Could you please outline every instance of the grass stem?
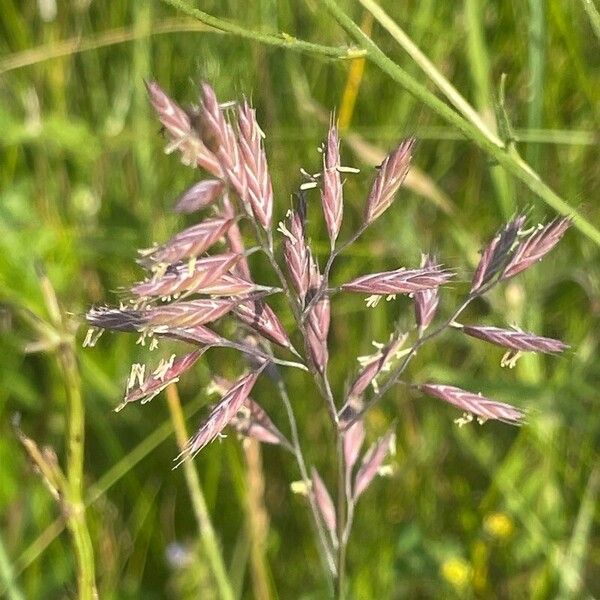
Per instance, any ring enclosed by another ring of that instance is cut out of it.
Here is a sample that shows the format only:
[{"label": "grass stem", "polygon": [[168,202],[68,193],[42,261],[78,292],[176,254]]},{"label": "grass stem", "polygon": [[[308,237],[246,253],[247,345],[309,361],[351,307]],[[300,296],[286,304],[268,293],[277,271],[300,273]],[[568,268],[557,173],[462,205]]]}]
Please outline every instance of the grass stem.
[{"label": "grass stem", "polygon": [[[193,461],[183,461],[182,466],[192,505],[199,529],[199,534],[209,561],[222,600],[231,600],[235,598],[223,559],[221,551],[212,523],[197,471]],[[166,390],[166,397],[179,449],[183,450],[187,444],[188,436],[185,424],[184,416],[176,384],[170,384]]]}]

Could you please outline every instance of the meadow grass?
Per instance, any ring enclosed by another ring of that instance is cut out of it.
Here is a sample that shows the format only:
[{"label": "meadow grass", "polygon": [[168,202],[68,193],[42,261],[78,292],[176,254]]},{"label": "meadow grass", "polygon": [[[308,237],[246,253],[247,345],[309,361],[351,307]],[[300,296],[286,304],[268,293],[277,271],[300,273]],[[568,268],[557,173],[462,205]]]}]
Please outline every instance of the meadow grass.
[{"label": "meadow grass", "polygon": [[[600,87],[598,13],[593,1],[466,2],[371,2],[206,1],[199,8],[220,20],[204,23],[175,9],[191,5],[181,2],[58,3],[4,0],[0,26],[0,382],[0,594],[12,599],[75,597],[78,565],[64,517],[21,444],[13,423],[40,447],[52,446],[63,466],[68,461],[69,387],[60,356],[64,348],[34,265],[43,263],[66,322],[80,323],[88,305],[111,300],[111,291],[140,278],[133,262],[136,248],[165,240],[188,221],[168,212],[177,195],[197,179],[195,173],[163,153],[163,142],[143,82],[154,78],[180,102],[196,102],[198,80],[209,79],[222,99],[250,95],[265,131],[275,193],[276,221],[284,216],[303,167],[312,172],[320,167],[316,147],[325,138],[328,110],[345,106],[342,161],[368,170],[403,136],[418,137],[412,177],[387,215],[340,259],[333,277],[341,283],[360,274],[419,262],[421,251],[433,251],[449,264],[463,266],[463,280],[477,263],[479,250],[506,217],[526,208],[534,220],[555,216],[554,209],[578,211],[577,222],[548,260],[470,308],[470,316],[494,325],[512,324],[566,341],[573,349],[561,358],[526,356],[512,370],[500,369],[501,350],[452,335],[421,351],[411,368],[411,377],[480,390],[530,410],[529,423],[518,431],[495,424],[457,428],[454,411],[399,386],[367,416],[370,442],[396,421],[397,451],[392,477],[375,482],[358,507],[347,561],[351,591],[355,598],[489,597],[574,598],[600,595],[598,441],[600,437],[598,335],[600,285],[598,275]],[[146,355],[132,337],[105,335],[93,352],[80,348],[86,330],[80,328],[74,345],[86,418],[83,494],[100,598],[218,598],[211,547],[198,535],[200,489],[234,597],[320,598],[326,591],[303,499],[289,491],[290,457],[265,446],[259,461],[232,436],[198,455],[192,472],[170,469],[178,448],[169,413],[178,411],[176,397],[158,396],[150,406],[133,406],[115,415],[131,363]],[[355,367],[355,356],[371,352],[371,340],[384,341],[396,320],[412,321],[409,302],[381,303],[365,320],[360,297],[335,296],[330,345],[349,351],[331,353],[330,377],[341,388]],[[307,390],[304,374],[291,375],[289,396],[297,413],[306,454],[327,481],[333,481],[325,409]],[[232,351],[221,350],[209,354],[178,387],[191,431],[198,423],[197,411],[214,400],[206,392],[212,368],[231,378],[237,374]],[[343,237],[359,226],[369,177],[348,179]],[[254,392],[277,423],[285,423],[285,412],[260,381]],[[442,309],[446,317],[460,294],[452,286],[443,292]],[[313,241],[325,259],[329,244],[325,227]],[[268,269],[257,260],[253,266],[268,279]],[[251,493],[264,479],[264,495]],[[354,24],[371,33],[371,43]]]}]

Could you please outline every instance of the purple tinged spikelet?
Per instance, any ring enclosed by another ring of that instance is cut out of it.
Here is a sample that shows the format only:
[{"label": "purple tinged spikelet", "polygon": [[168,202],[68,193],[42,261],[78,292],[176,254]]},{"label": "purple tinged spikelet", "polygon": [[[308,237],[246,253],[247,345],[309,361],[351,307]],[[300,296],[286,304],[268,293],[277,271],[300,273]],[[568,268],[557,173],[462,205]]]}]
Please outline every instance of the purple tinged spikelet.
[{"label": "purple tinged spikelet", "polygon": [[433,384],[422,384],[417,387],[424,393],[437,398],[449,403],[469,414],[475,415],[483,420],[497,420],[514,425],[518,425],[524,420],[524,413],[520,409],[508,404],[492,400],[481,395],[452,386]]},{"label": "purple tinged spikelet", "polygon": [[345,466],[346,468],[347,476],[348,478],[358,458],[365,438],[365,428],[362,419],[359,419],[350,426],[345,432],[343,441],[344,461]]},{"label": "purple tinged spikelet", "polygon": [[179,264],[167,270],[165,274],[135,285],[132,289],[133,293],[141,297],[153,296],[166,297],[185,292],[190,293],[210,293],[205,290],[220,278],[240,260],[240,254],[226,253],[197,259],[190,264],[185,263]]},{"label": "purple tinged spikelet", "polygon": [[156,306],[149,306],[143,309],[115,308],[103,308],[90,310],[87,315],[87,320],[92,326],[110,330],[131,331],[139,331],[148,330],[157,333],[163,333],[174,328],[187,328],[212,322],[220,318],[232,310],[236,304],[234,300],[220,299],[199,299],[191,301],[179,302]]},{"label": "purple tinged spikelet", "polygon": [[176,359],[174,354],[168,361],[162,360],[156,370],[145,378],[145,367],[138,365],[133,365],[129,379],[125,396],[121,404],[117,407],[117,411],[121,410],[128,403],[139,401],[143,403],[149,402],[153,398],[170,384],[177,382],[182,374],[193,366],[206,350],[205,347]]},{"label": "purple tinged spikelet", "polygon": [[[439,298],[438,287],[415,292],[414,297],[415,321],[421,332],[425,330],[431,323],[436,313],[439,302]],[[435,256],[425,254],[422,255],[421,268],[435,268],[438,263]]]},{"label": "purple tinged spikelet", "polygon": [[215,202],[223,193],[225,188],[224,184],[221,180],[212,179],[201,181],[195,184],[181,195],[176,202],[174,212],[187,214],[192,213],[207,207]]},{"label": "purple tinged spikelet", "polygon": [[406,339],[407,335],[403,334],[395,337],[384,347],[367,363],[364,366],[348,392],[348,398],[361,397],[367,388],[374,380],[381,371],[386,369],[394,356],[402,346]]},{"label": "purple tinged spikelet", "polygon": [[224,116],[213,89],[208,83],[201,83],[200,131],[203,142],[217,157],[228,181],[240,198],[245,202],[246,198],[244,171],[242,167],[238,144],[233,129]]},{"label": "purple tinged spikelet", "polygon": [[395,433],[391,430],[372,445],[365,454],[363,458],[355,479],[353,496],[355,501],[359,498],[361,494],[365,491],[374,479],[383,463],[389,454],[395,454]]},{"label": "purple tinged spikelet", "polygon": [[[277,445],[281,445],[291,450],[291,445],[285,437],[274,424],[266,412],[252,397],[248,396],[239,410],[230,422],[230,426],[239,434],[245,437],[254,439],[262,443]],[[223,377],[216,375],[213,380],[216,387],[220,393],[225,393],[234,383]]]},{"label": "purple tinged spikelet", "polygon": [[258,377],[266,364],[265,362],[259,369],[239,379],[225,394],[212,410],[195,435],[191,437],[183,450],[175,459],[179,464],[196,456],[203,448],[217,437],[231,421],[238,412],[248,397]]},{"label": "purple tinged spikelet", "polygon": [[221,346],[229,344],[227,340],[204,325],[196,325],[192,327],[180,328],[173,328],[162,334],[168,337],[193,344],[197,344],[209,346]]},{"label": "purple tinged spikelet", "polygon": [[343,213],[343,201],[342,184],[339,169],[340,165],[339,142],[337,128],[332,124],[329,129],[326,146],[323,158],[323,173],[321,197],[324,215],[329,236],[332,248],[335,246],[335,242],[338,236],[342,221]]},{"label": "purple tinged spikelet", "polygon": [[332,539],[336,539],[336,513],[334,505],[328,490],[318,472],[313,466],[311,470],[312,489],[312,493],[324,524],[332,537]]},{"label": "purple tinged spikelet", "polygon": [[470,293],[477,292],[481,287],[487,283],[503,268],[514,249],[519,233],[525,222],[525,215],[519,215],[511,221],[507,223],[484,250],[473,277]]},{"label": "purple tinged spikelet", "polygon": [[273,191],[262,140],[262,133],[256,119],[255,110],[244,100],[238,110],[238,125],[241,168],[245,171],[245,195],[242,199],[250,204],[254,216],[265,230],[270,229],[272,219],[273,201]]},{"label": "purple tinged spikelet", "polygon": [[156,82],[150,81],[146,85],[150,100],[171,142],[166,152],[171,152],[176,149],[181,153],[184,164],[199,166],[217,177],[222,177],[223,173],[218,160],[199,138],[193,128],[189,115],[175,102],[168,96]]},{"label": "purple tinged spikelet", "polygon": [[138,310],[104,307],[90,309],[86,315],[86,320],[90,326],[108,330],[130,332],[139,331],[145,327],[145,321],[143,311]]},{"label": "purple tinged spikelet", "polygon": [[510,278],[516,275],[542,259],[547,253],[551,251],[560,240],[572,223],[571,218],[567,217],[557,218],[535,231],[523,242],[518,246],[506,267],[502,273],[501,278],[503,280]]},{"label": "purple tinged spikelet", "polygon": [[435,288],[448,282],[454,276],[451,271],[441,269],[438,265],[430,267],[409,270],[402,268],[396,270],[371,274],[362,276],[342,285],[343,290],[355,292],[382,295],[407,294]]},{"label": "purple tinged spikelet", "polygon": [[286,235],[284,239],[284,255],[287,268],[291,281],[302,304],[308,291],[310,280],[309,250],[307,246],[305,235],[306,205],[304,197],[300,195],[296,207],[288,211],[288,218],[287,229],[292,237]]},{"label": "purple tinged spikelet", "polygon": [[164,264],[173,264],[181,260],[201,255],[225,235],[228,230],[234,223],[233,219],[212,218],[204,220],[178,233],[163,245],[143,252],[138,262],[147,267]]},{"label": "purple tinged spikelet", "polygon": [[559,353],[569,348],[569,346],[561,341],[553,338],[544,337],[514,329],[504,329],[488,326],[482,326],[460,325],[462,332],[468,335],[497,345],[515,351],[523,351],[549,353]]},{"label": "purple tinged spikelet", "polygon": [[230,424],[240,435],[249,438],[254,439],[260,442],[275,445],[282,445],[290,449],[291,446],[284,436],[276,427],[264,409],[251,398],[249,396],[232,420]]},{"label": "purple tinged spikelet", "polygon": [[[209,285],[202,288],[202,293],[213,296],[239,296],[248,295],[255,292],[271,292],[274,288],[257,284],[240,276],[229,273],[225,273]],[[242,262],[240,261],[234,265],[234,270]]]},{"label": "purple tinged spikelet", "polygon": [[[307,316],[306,321],[306,336],[311,357],[315,366],[321,373],[325,372],[329,357],[327,341],[330,323],[331,312],[330,299],[325,293],[314,305]],[[318,265],[309,252],[309,270],[310,274],[309,287],[310,292],[315,293],[321,284],[322,277],[319,271]],[[310,302],[310,297],[306,297]]]},{"label": "purple tinged spikelet", "polygon": [[415,142],[414,138],[405,139],[395,150],[388,154],[379,167],[379,171],[372,186],[366,205],[364,218],[366,223],[371,223],[379,217],[391,204],[396,192],[402,184],[409,170],[412,156],[412,152]]},{"label": "purple tinged spikelet", "polygon": [[242,302],[237,305],[234,311],[237,317],[243,322],[251,327],[261,335],[273,342],[285,348],[292,349],[293,347],[286,331],[278,317],[268,304],[262,300],[251,300],[247,302]]}]

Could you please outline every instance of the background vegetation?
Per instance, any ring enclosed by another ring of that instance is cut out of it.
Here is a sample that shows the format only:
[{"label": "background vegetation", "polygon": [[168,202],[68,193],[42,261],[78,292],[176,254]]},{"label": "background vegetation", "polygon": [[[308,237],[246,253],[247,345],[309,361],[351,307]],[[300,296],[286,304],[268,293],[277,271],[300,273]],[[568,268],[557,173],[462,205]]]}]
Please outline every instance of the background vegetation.
[{"label": "background vegetation", "polygon": [[[68,325],[49,312],[50,281],[68,321],[78,322],[90,304],[115,301],[112,291],[137,279],[136,249],[167,238],[181,223],[168,211],[175,197],[199,176],[163,152],[163,141],[145,95],[144,79],[154,78],[181,103],[194,103],[198,79],[210,79],[222,99],[251,95],[265,133],[280,217],[301,180],[299,168],[318,169],[317,146],[325,135],[328,110],[336,108],[345,128],[344,161],[363,169],[346,184],[345,234],[358,224],[373,165],[399,138],[413,133],[419,138],[413,179],[387,214],[339,263],[336,278],[418,262],[421,251],[434,250],[466,280],[481,248],[507,216],[526,208],[536,220],[555,215],[530,189],[371,62],[329,59],[219,33],[159,2],[1,1],[0,9],[0,363],[0,597],[42,599],[76,597],[75,558],[59,507],[20,443],[15,423],[39,445],[52,447],[64,465],[69,390],[81,390],[86,411],[85,496],[100,598],[212,598],[216,589],[197,530],[183,471],[170,469],[177,450],[165,397],[114,414],[132,361],[144,362],[148,352],[127,335],[106,335],[93,350],[82,350],[83,325],[71,346]],[[356,598],[590,598],[600,594],[599,468],[600,400],[598,243],[588,233],[600,224],[598,148],[600,117],[600,23],[591,0],[511,2],[387,1],[381,5],[474,107],[493,132],[500,77],[506,72],[505,105],[517,149],[548,185],[583,215],[582,229],[572,229],[549,259],[472,308],[470,319],[497,325],[513,324],[567,341],[573,350],[561,358],[526,356],[513,371],[499,368],[502,350],[448,335],[434,347],[423,349],[410,375],[475,389],[530,410],[529,424],[520,429],[497,424],[457,428],[453,409],[398,388],[368,418],[369,438],[379,436],[396,419],[399,445],[392,477],[374,483],[359,507],[349,555],[352,592]],[[303,499],[291,493],[288,483],[297,477],[291,459],[276,448],[263,448],[262,465],[232,437],[203,451],[195,463],[236,595],[255,598],[262,580],[269,597],[319,598],[325,590]],[[203,1],[200,8],[258,33],[281,33],[342,49],[352,41],[319,1]],[[331,377],[340,390],[356,368],[355,356],[371,352],[371,340],[384,341],[398,317],[409,325],[413,317],[407,300],[381,304],[360,321],[361,299],[342,296],[334,302]],[[292,391],[307,455],[333,483],[325,410],[302,375],[293,374]],[[195,413],[212,400],[206,390],[212,369],[230,377],[240,372],[228,352],[213,352],[179,387],[184,408]],[[338,2],[410,76],[433,91],[430,78],[357,1]],[[261,381],[253,393],[284,428],[284,413],[267,383]],[[70,381],[61,358],[65,346],[76,351],[78,373]],[[442,312],[449,313],[463,289],[460,284],[442,294]],[[313,234],[324,254],[328,245],[324,231]],[[36,262],[48,273],[41,287]],[[190,430],[199,422],[196,414],[187,419]],[[265,506],[270,523],[259,520]]]}]

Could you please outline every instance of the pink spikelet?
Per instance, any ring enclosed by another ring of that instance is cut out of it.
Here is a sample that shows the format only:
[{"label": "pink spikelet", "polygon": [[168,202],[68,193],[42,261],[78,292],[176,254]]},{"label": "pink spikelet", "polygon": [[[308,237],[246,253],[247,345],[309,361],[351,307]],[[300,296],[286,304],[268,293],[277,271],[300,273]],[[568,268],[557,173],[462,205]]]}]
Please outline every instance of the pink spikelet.
[{"label": "pink spikelet", "polygon": [[334,505],[330,495],[324,483],[317,470],[313,467],[311,470],[312,488],[312,492],[321,517],[328,531],[334,540],[336,539],[336,513]]},{"label": "pink spikelet", "polygon": [[168,361],[162,360],[156,369],[150,375],[145,376],[145,365],[133,364],[127,386],[127,390],[124,398],[122,402],[115,410],[119,411],[128,403],[139,401],[143,404],[151,400],[170,384],[177,382],[182,374],[193,366],[202,355],[206,349],[202,348],[177,359],[172,355]]},{"label": "pink spikelet", "polygon": [[[329,298],[325,293],[314,305],[311,309],[306,320],[306,336],[311,357],[316,368],[321,372],[325,372],[329,357],[327,341],[330,323],[331,307]],[[310,271],[310,291],[314,293],[321,286],[322,277],[319,272],[318,265],[309,253]]]},{"label": "pink spikelet", "polygon": [[342,285],[342,289],[347,291],[383,295],[406,294],[418,292],[435,288],[448,282],[454,274],[450,271],[441,269],[438,265],[419,269],[408,270],[403,268],[392,271],[371,274],[362,276]]},{"label": "pink spikelet", "polygon": [[387,369],[395,356],[406,340],[406,334],[396,336],[364,365],[358,376],[352,385],[348,393],[348,398],[361,397],[369,385],[373,383],[378,374]]},{"label": "pink spikelet", "polygon": [[356,463],[365,439],[365,428],[362,419],[359,419],[352,424],[346,431],[344,435],[343,445],[344,453],[344,462],[348,479],[353,468]]},{"label": "pink spikelet", "polygon": [[462,325],[460,328],[462,332],[468,335],[514,351],[528,352],[559,353],[569,348],[569,346],[561,341],[553,338],[544,337],[515,329],[504,329],[488,326],[482,326]]},{"label": "pink spikelet", "polygon": [[518,247],[501,275],[502,280],[510,278],[523,271],[542,259],[560,240],[564,234],[571,225],[573,221],[568,217],[564,217],[555,219],[549,223],[535,231],[523,242]]},{"label": "pink spikelet", "polygon": [[477,292],[484,285],[494,278],[506,264],[513,251],[518,238],[519,233],[525,222],[525,215],[520,215],[505,225],[503,229],[497,234],[489,245],[484,250],[473,277],[471,289],[471,293]]},{"label": "pink spikelet", "polygon": [[173,264],[181,260],[201,255],[223,237],[234,222],[232,219],[213,218],[204,220],[178,233],[162,246],[142,252],[142,258],[137,261],[147,267],[152,267],[156,265]]},{"label": "pink spikelet", "polygon": [[495,401],[478,394],[466,391],[456,387],[446,385],[430,384],[422,384],[417,387],[426,394],[435,397],[451,404],[468,414],[478,416],[483,423],[486,420],[498,420],[508,424],[517,425],[521,424],[524,418],[524,413],[514,406],[500,402]]},{"label": "pink spikelet", "polygon": [[[202,287],[201,293],[213,296],[240,296],[249,295],[256,292],[263,292],[272,293],[275,289],[268,286],[263,286],[239,276],[229,273],[225,273],[211,283]],[[233,267],[234,270],[240,263],[237,263]]]},{"label": "pink spikelet", "polygon": [[187,214],[192,213],[207,207],[214,203],[217,199],[221,197],[225,189],[224,183],[220,180],[211,179],[200,181],[184,192],[177,200],[174,208],[175,212]]},{"label": "pink spikelet", "polygon": [[246,202],[245,175],[242,165],[237,140],[234,132],[224,115],[220,107],[213,88],[208,83],[201,83],[201,99],[200,122],[201,137],[205,144],[215,155],[220,163],[226,179],[242,201]]},{"label": "pink spikelet", "polygon": [[240,320],[251,327],[261,335],[273,342],[285,348],[293,350],[292,344],[286,331],[278,317],[268,304],[262,300],[251,300],[247,302],[242,302],[237,305],[234,312]]},{"label": "pink spikelet", "polygon": [[368,487],[378,473],[385,460],[389,454],[394,454],[395,450],[395,433],[390,430],[370,447],[363,458],[355,479],[354,490],[354,500],[356,501],[360,496]]},{"label": "pink spikelet", "polygon": [[366,223],[371,223],[379,217],[391,204],[395,194],[402,184],[409,170],[412,156],[412,152],[415,142],[415,138],[409,138],[401,143],[398,147],[387,156],[381,164],[377,175],[371,189],[366,205],[364,218]]},{"label": "pink spikelet", "polygon": [[230,424],[238,433],[244,437],[254,439],[262,443],[277,445],[281,445],[290,450],[292,446],[274,424],[266,412],[259,404],[249,397],[244,403],[232,420]]},{"label": "pink spikelet", "polygon": [[263,135],[256,120],[255,110],[244,100],[238,110],[238,117],[239,145],[241,161],[241,167],[245,172],[245,190],[246,196],[241,199],[249,202],[255,217],[264,229],[268,230],[271,226],[273,206],[273,191],[262,140]]},{"label": "pink spikelet", "polygon": [[177,466],[186,460],[194,458],[203,448],[217,437],[231,421],[238,412],[249,395],[260,373],[266,364],[265,362],[259,369],[241,378],[229,389],[210,413],[195,435],[191,437],[186,446],[176,458]]},{"label": "pink spikelet", "polygon": [[[252,397],[248,396],[241,407],[231,421],[230,425],[239,435],[256,440],[260,442],[275,445],[281,445],[290,451],[293,448],[285,437],[274,424],[266,412]],[[220,393],[224,393],[233,385],[232,382],[218,375],[214,377],[214,383]]]},{"label": "pink spikelet", "polygon": [[172,328],[162,334],[166,337],[190,343],[209,347],[213,346],[215,347],[228,345],[228,341],[224,338],[209,328],[203,325],[196,325],[192,327]]},{"label": "pink spikelet", "polygon": [[310,274],[309,271],[309,252],[305,236],[306,205],[304,197],[300,196],[295,208],[288,211],[287,218],[287,234],[284,239],[284,255],[287,268],[290,278],[302,306],[309,287]]},{"label": "pink spikelet", "polygon": [[167,154],[177,149],[181,154],[183,163],[188,165],[199,166],[217,177],[222,177],[223,173],[219,162],[213,154],[200,139],[193,128],[189,115],[175,102],[168,96],[156,82],[150,81],[146,85],[150,100],[171,142],[167,149]]},{"label": "pink spikelet", "polygon": [[198,299],[198,300],[178,302],[156,306],[149,306],[143,309],[117,308],[102,308],[90,310],[87,314],[87,320],[93,327],[123,331],[151,331],[155,333],[163,333],[174,328],[187,328],[212,322],[220,318],[232,310],[236,304],[234,300],[224,299]]},{"label": "pink spikelet", "polygon": [[189,293],[202,292],[207,293],[206,288],[215,282],[234,266],[240,258],[239,254],[227,253],[198,259],[189,264],[179,264],[170,269],[163,275],[135,285],[132,289],[133,293],[142,297],[153,296],[166,297],[185,292]]},{"label": "pink spikelet", "polygon": [[[438,287],[415,292],[414,297],[415,320],[420,331],[424,331],[431,323],[436,313],[439,302],[439,298]],[[437,264],[436,257],[425,254],[422,257],[421,268],[434,268]]]},{"label": "pink spikelet", "polygon": [[332,123],[329,129],[326,146],[324,151],[323,162],[323,174],[321,198],[325,220],[332,248],[335,246],[335,242],[338,236],[342,221],[343,213],[343,201],[342,184],[339,170],[340,166],[339,141],[337,129]]}]

